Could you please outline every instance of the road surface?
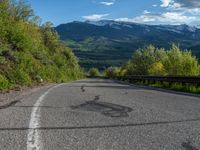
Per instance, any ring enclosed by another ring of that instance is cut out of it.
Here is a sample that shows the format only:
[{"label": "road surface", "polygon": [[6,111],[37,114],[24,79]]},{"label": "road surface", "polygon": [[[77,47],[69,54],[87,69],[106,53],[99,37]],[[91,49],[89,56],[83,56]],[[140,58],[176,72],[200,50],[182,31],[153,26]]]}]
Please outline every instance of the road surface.
[{"label": "road surface", "polygon": [[200,97],[190,96],[168,91],[160,91],[158,90],[114,82],[114,81],[98,79],[87,79],[66,84],[62,84],[38,91],[20,101],[15,103],[8,107],[0,109],[0,150],[47,150],[158,150],[200,150]]}]

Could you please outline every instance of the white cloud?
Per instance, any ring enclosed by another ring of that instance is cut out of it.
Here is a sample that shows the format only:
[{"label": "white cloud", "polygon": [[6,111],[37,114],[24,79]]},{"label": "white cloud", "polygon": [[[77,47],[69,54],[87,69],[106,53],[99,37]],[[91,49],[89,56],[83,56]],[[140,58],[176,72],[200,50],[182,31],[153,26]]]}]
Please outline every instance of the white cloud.
[{"label": "white cloud", "polygon": [[108,1],[104,1],[100,2],[100,4],[108,6],[113,5],[114,5],[116,0],[112,0]]},{"label": "white cloud", "polygon": [[147,10],[144,10],[143,13],[144,14],[148,14],[151,13]]},{"label": "white cloud", "polygon": [[193,25],[198,21],[200,21],[200,17],[198,16],[189,16],[182,14],[184,13],[170,12],[164,12],[166,13],[158,14],[146,14],[139,16],[138,16],[134,18],[119,18],[115,20],[117,21],[134,22],[138,23],[151,24],[172,24],[176,25],[181,24],[188,24]]},{"label": "white cloud", "polygon": [[184,7],[182,4],[178,3],[174,3],[172,4],[167,8],[173,11],[180,11],[186,13],[195,14],[199,15],[200,11],[200,8],[188,7]]},{"label": "white cloud", "polygon": [[102,19],[107,16],[109,16],[109,14],[95,14],[87,16],[82,16],[82,18],[86,20],[97,21]]},{"label": "white cloud", "polygon": [[[163,19],[164,17],[166,21],[167,17],[170,23],[173,22],[181,23],[192,24],[197,24],[198,21],[200,21],[200,0],[159,0],[161,1],[161,5],[159,6],[166,8],[167,11],[171,11],[167,13],[164,13],[161,15]],[[170,15],[171,15],[172,16],[168,16],[168,14]]]},{"label": "white cloud", "polygon": [[170,5],[171,1],[172,0],[161,0],[162,4],[159,6],[164,7],[168,7]]},{"label": "white cloud", "polygon": [[200,0],[161,0],[162,4],[159,6],[164,7],[172,11],[181,11],[185,13],[189,13],[193,14],[194,13],[198,15],[200,15],[197,13],[200,13]]},{"label": "white cloud", "polygon": [[119,18],[115,19],[115,21],[119,21],[128,22],[134,22],[133,19],[125,18]]},{"label": "white cloud", "polygon": [[178,9],[182,7],[183,6],[179,3],[173,3],[169,6],[174,9]]},{"label": "white cloud", "polygon": [[187,16],[182,14],[182,13],[171,12],[167,12],[162,14],[157,14],[153,15],[151,14],[147,15],[143,15],[135,18],[134,19],[135,22],[150,23],[168,24],[185,24],[190,23],[196,20],[196,17],[192,16]]},{"label": "white cloud", "polygon": [[114,2],[101,2],[99,3],[107,6],[114,5]]},{"label": "white cloud", "polygon": [[178,3],[182,5],[182,7],[193,9],[196,8],[200,8],[200,1],[198,0],[173,0],[174,3]]},{"label": "white cloud", "polygon": [[[200,20],[200,0],[161,0],[161,5],[159,6],[164,8],[164,11],[159,13],[153,13],[146,10],[144,10],[142,15],[134,17],[135,18],[120,18],[116,19],[116,21],[120,21],[131,22],[147,24],[172,24],[176,25],[183,24],[193,25],[197,26],[199,24]],[[157,7],[158,5],[155,4],[151,6],[153,7]]]},{"label": "white cloud", "polygon": [[198,16],[200,12],[200,8],[194,8],[190,9],[184,9],[184,11],[192,14],[197,14]]}]

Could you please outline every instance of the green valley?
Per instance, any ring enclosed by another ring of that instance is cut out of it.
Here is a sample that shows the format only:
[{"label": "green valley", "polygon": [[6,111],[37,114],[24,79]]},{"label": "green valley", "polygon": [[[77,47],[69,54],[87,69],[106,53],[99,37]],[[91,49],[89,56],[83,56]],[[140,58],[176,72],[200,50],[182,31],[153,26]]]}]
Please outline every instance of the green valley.
[{"label": "green valley", "polygon": [[94,67],[99,68],[101,71],[110,66],[120,66],[124,64],[131,58],[133,53],[138,49],[151,44],[159,48],[164,48],[169,49],[173,43],[180,46],[181,49],[185,49],[192,50],[193,54],[200,58],[200,29],[186,25],[149,25],[139,24],[127,22],[123,22],[108,20],[103,20],[95,22],[92,21],[80,22],[77,21],[65,24],[61,24],[55,28],[62,40],[66,42],[68,46],[72,48],[77,56],[80,60],[81,66],[87,69]]}]

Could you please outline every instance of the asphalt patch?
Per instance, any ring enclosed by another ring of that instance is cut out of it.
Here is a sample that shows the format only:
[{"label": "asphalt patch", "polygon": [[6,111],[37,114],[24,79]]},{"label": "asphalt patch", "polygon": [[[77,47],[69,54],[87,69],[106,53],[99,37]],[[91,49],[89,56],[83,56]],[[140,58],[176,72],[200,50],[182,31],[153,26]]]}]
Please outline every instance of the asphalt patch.
[{"label": "asphalt patch", "polygon": [[86,91],[85,88],[84,84],[82,87],[81,85],[81,91],[84,92]]},{"label": "asphalt patch", "polygon": [[129,116],[128,112],[129,114],[132,110],[133,112],[133,109],[129,107],[124,106],[111,103],[103,102],[99,102],[100,98],[99,94],[98,96],[94,96],[96,97],[91,101],[86,101],[85,103],[75,106],[71,106],[71,109],[75,110],[77,109],[87,111],[91,111],[99,113],[107,117],[129,117]]},{"label": "asphalt patch", "polygon": [[185,147],[185,150],[200,150],[195,147],[193,146],[192,145],[191,141],[186,141],[188,142],[183,142],[182,145],[184,149]]},{"label": "asphalt patch", "polygon": [[0,106],[0,109],[5,109],[9,107],[13,106],[19,102],[21,101],[17,100],[15,101],[13,101],[4,105]]}]

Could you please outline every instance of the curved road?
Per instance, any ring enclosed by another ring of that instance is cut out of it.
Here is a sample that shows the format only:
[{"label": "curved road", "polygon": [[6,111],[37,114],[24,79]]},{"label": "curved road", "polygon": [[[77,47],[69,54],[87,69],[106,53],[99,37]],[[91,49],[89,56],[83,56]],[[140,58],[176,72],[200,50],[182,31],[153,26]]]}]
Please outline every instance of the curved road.
[{"label": "curved road", "polygon": [[200,150],[200,97],[190,96],[168,91],[161,91],[149,88],[119,83],[110,80],[94,79],[87,79],[66,84],[62,84],[36,92],[17,103],[7,108],[0,109],[0,149],[5,150],[79,150],[168,150]]}]

